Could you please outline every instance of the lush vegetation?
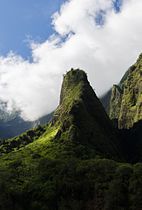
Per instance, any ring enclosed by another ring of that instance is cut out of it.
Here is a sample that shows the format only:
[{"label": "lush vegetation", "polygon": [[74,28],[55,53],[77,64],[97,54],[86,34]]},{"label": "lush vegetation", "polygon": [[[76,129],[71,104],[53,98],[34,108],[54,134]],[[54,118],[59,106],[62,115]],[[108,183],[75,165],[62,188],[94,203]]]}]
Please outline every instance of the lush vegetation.
[{"label": "lush vegetation", "polygon": [[124,76],[120,82],[120,83],[117,87],[116,85],[112,88],[112,92],[111,97],[109,114],[111,119],[117,119],[118,121],[118,127],[121,128],[128,128],[132,127],[135,123],[142,119],[142,54],[141,54],[138,59],[136,63],[132,66],[129,69]]},{"label": "lush vegetation", "polygon": [[[129,163],[125,163],[125,160],[132,160],[131,150],[127,151],[126,144],[130,135],[124,130],[119,133],[114,129],[101,104],[90,85],[84,72],[80,70],[70,70],[64,77],[61,93],[60,104],[54,114],[54,118],[48,125],[40,126],[35,129],[30,130],[19,136],[12,139],[6,140],[0,145],[0,210],[142,210],[142,164],[138,163],[133,165]],[[136,129],[131,131],[132,136],[136,136]],[[140,132],[137,142],[140,142]],[[139,151],[136,148],[135,155]],[[133,163],[137,159],[133,157]],[[138,126],[140,131],[142,126]],[[134,147],[132,143],[131,149]],[[124,145],[123,140],[126,140]]]},{"label": "lush vegetation", "polygon": [[[95,209],[118,210],[125,209],[140,210],[142,206],[141,200],[142,180],[142,164],[137,164],[133,166],[129,164],[121,164],[111,160],[105,159],[82,159],[69,156],[63,156],[56,158],[53,156],[46,153],[47,147],[54,134],[51,132],[49,137],[38,142],[36,146],[34,145],[30,145],[22,150],[17,152],[9,153],[9,155],[3,156],[0,162],[1,166],[0,171],[0,209],[9,210],[33,210],[57,210],[57,209],[61,210],[76,209],[91,210]],[[38,144],[42,144],[42,149],[38,145]],[[48,141],[48,144],[47,144],[43,141]]]}]

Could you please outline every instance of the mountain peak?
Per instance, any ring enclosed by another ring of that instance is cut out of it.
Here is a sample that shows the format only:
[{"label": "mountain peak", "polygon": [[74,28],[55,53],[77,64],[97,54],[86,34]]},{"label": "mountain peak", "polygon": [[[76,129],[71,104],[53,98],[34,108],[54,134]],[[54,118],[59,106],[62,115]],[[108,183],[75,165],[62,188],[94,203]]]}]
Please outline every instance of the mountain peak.
[{"label": "mountain peak", "polygon": [[67,72],[64,76],[62,87],[60,97],[60,105],[62,102],[64,97],[66,96],[67,92],[75,86],[77,85],[81,82],[88,82],[86,73],[82,70],[78,69],[71,69],[71,70]]},{"label": "mountain peak", "polygon": [[75,84],[81,81],[87,81],[87,74],[82,70],[78,69],[74,69],[72,68],[71,70],[67,72],[64,76],[64,83],[66,81],[67,82],[68,80],[68,83],[74,83]]},{"label": "mountain peak", "polygon": [[118,121],[118,127],[121,128],[127,128],[133,127],[134,123],[139,122],[137,121],[142,120],[142,70],[142,55],[141,53],[135,64],[131,66],[125,74],[120,83],[116,92],[116,88],[112,88],[112,91],[110,105],[110,118],[113,119],[117,119]]},{"label": "mountain peak", "polygon": [[60,128],[57,134],[57,139],[67,140],[80,143],[84,145],[91,145],[94,149],[96,151],[100,154],[105,154],[105,156],[113,156],[117,154],[117,144],[115,141],[115,136],[113,128],[109,119],[102,105],[96,95],[88,80],[85,72],[81,70],[77,69],[78,70],[71,69],[64,77],[61,92],[60,100],[60,104],[55,112],[54,118],[53,120],[54,124],[58,125]]}]

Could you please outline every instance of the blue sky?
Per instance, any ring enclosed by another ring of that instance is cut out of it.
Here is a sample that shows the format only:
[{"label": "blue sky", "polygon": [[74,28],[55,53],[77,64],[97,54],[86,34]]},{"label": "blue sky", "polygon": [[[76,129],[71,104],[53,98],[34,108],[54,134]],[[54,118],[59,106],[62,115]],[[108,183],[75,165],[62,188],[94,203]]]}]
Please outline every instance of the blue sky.
[{"label": "blue sky", "polygon": [[[10,0],[0,0],[0,55],[0,71],[0,99],[8,104],[8,110],[16,109],[21,111],[21,116],[25,119],[34,120],[52,111],[57,107],[59,99],[59,91],[61,87],[62,75],[71,68],[79,68],[86,71],[90,82],[92,86],[95,90],[97,95],[100,96],[106,92],[113,84],[117,84],[128,67],[132,65],[142,50],[141,38],[142,30],[141,24],[142,16],[142,0],[136,0],[73,0],[68,1],[65,7],[61,11],[58,16],[54,17],[54,23],[55,31],[53,31],[51,24],[51,15],[59,9],[64,0]],[[32,50],[29,49],[25,40],[28,35],[38,43]],[[24,57],[30,59],[21,59],[21,57],[14,55],[4,56],[11,50]],[[55,33],[52,40],[47,37]],[[95,19],[98,24],[103,26],[101,27],[93,23]],[[62,39],[64,37],[68,39]]]},{"label": "blue sky", "polygon": [[[16,53],[21,55],[26,58],[30,57],[30,51],[27,45],[29,44],[26,41],[28,35],[32,39],[39,42],[45,41],[53,32],[53,30],[51,26],[51,15],[60,8],[61,4],[66,0],[20,0],[22,1],[16,0],[0,0],[0,55],[5,55],[11,50]],[[119,10],[122,0],[115,0],[114,4],[116,11],[120,11]]]},{"label": "blue sky", "polygon": [[52,33],[51,20],[51,16],[54,12],[58,10],[60,6],[64,1],[65,0],[10,0],[0,0],[0,55],[4,55],[6,54],[11,50],[25,57],[29,57],[29,49],[28,49],[26,41],[25,41],[27,36],[31,36],[32,39],[39,41],[43,41]]},{"label": "blue sky", "polygon": [[116,12],[119,12],[121,8],[123,1],[124,0],[114,0],[114,10],[115,8]]}]

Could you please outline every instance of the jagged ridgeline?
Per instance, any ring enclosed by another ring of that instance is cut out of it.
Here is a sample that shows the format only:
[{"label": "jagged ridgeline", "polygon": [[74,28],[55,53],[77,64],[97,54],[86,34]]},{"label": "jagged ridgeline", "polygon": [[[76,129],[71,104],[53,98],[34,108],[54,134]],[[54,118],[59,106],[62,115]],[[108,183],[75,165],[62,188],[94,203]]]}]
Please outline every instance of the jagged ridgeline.
[{"label": "jagged ridgeline", "polygon": [[[71,69],[64,77],[62,88],[61,90],[60,103],[54,114],[53,120],[46,128],[46,137],[52,130],[53,137],[48,146],[54,149],[56,153],[54,157],[63,155],[67,154],[67,155],[71,154],[78,157],[83,158],[83,156],[90,157],[94,157],[99,154],[102,157],[108,157],[116,159],[120,159],[121,155],[119,151],[119,143],[116,137],[115,131],[102,105],[93,90],[88,81],[87,76],[85,72],[79,69],[75,70]],[[31,142],[33,137],[38,135],[27,135],[33,132],[30,131],[18,137],[16,137],[11,140],[4,141],[0,148],[1,154],[5,151],[13,151],[17,145],[20,145],[19,139],[23,139],[23,135],[27,138],[29,136]],[[59,146],[59,148],[55,149],[53,148]],[[36,132],[37,128],[33,131]],[[26,141],[24,140],[24,141],[26,145]],[[18,144],[14,142],[19,142]]]},{"label": "jagged ridgeline", "polygon": [[131,66],[126,72],[118,85],[114,85],[110,91],[102,98],[102,102],[104,106],[115,126],[119,128],[121,147],[121,151],[125,157],[125,161],[126,160],[130,162],[137,162],[142,161],[142,139],[141,135],[142,123],[142,54],[141,54],[134,65]]},{"label": "jagged ridgeline", "polygon": [[141,120],[142,120],[142,53],[135,64],[131,66],[122,79],[119,84],[120,85],[114,85],[112,89],[112,91],[110,103],[109,115],[111,119],[118,121],[118,127],[122,129],[123,128],[128,128],[126,129],[133,127],[134,123],[136,123]]},{"label": "jagged ridgeline", "polygon": [[60,104],[55,113],[54,121],[56,126],[58,125],[59,129],[57,133],[56,138],[61,141],[65,141],[67,140],[75,143],[80,145],[80,144],[84,145],[88,148],[94,149],[96,152],[96,154],[102,154],[109,157],[119,157],[119,148],[115,133],[111,123],[103,107],[89,83],[85,72],[79,69],[75,70],[71,69],[64,77],[63,85],[62,86],[60,100]]},{"label": "jagged ridgeline", "polygon": [[119,163],[123,160],[119,145],[119,140],[113,127],[99,100],[93,90],[88,81],[85,72],[79,69],[75,70],[71,69],[64,77],[61,93],[60,103],[54,114],[52,122],[44,126],[40,126],[12,139],[6,140],[0,145],[0,210],[126,210],[142,210],[141,198],[142,190],[142,164],[137,164],[133,166],[127,163]]}]

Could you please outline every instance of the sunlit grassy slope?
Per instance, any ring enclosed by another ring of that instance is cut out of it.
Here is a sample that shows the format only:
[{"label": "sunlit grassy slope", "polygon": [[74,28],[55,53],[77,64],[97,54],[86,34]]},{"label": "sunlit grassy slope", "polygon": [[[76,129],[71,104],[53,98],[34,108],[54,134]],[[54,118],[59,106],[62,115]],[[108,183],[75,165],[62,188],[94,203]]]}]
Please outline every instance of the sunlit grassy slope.
[{"label": "sunlit grassy slope", "polygon": [[109,119],[89,83],[86,74],[80,70],[72,70],[65,75],[61,93],[60,104],[55,112],[53,120],[48,125],[40,126],[36,129],[30,130],[20,136],[14,138],[3,142],[0,147],[0,210],[126,210],[124,209],[140,210],[142,206],[141,202],[142,182],[142,164],[133,165],[119,162],[123,160],[119,151],[119,142]]}]

